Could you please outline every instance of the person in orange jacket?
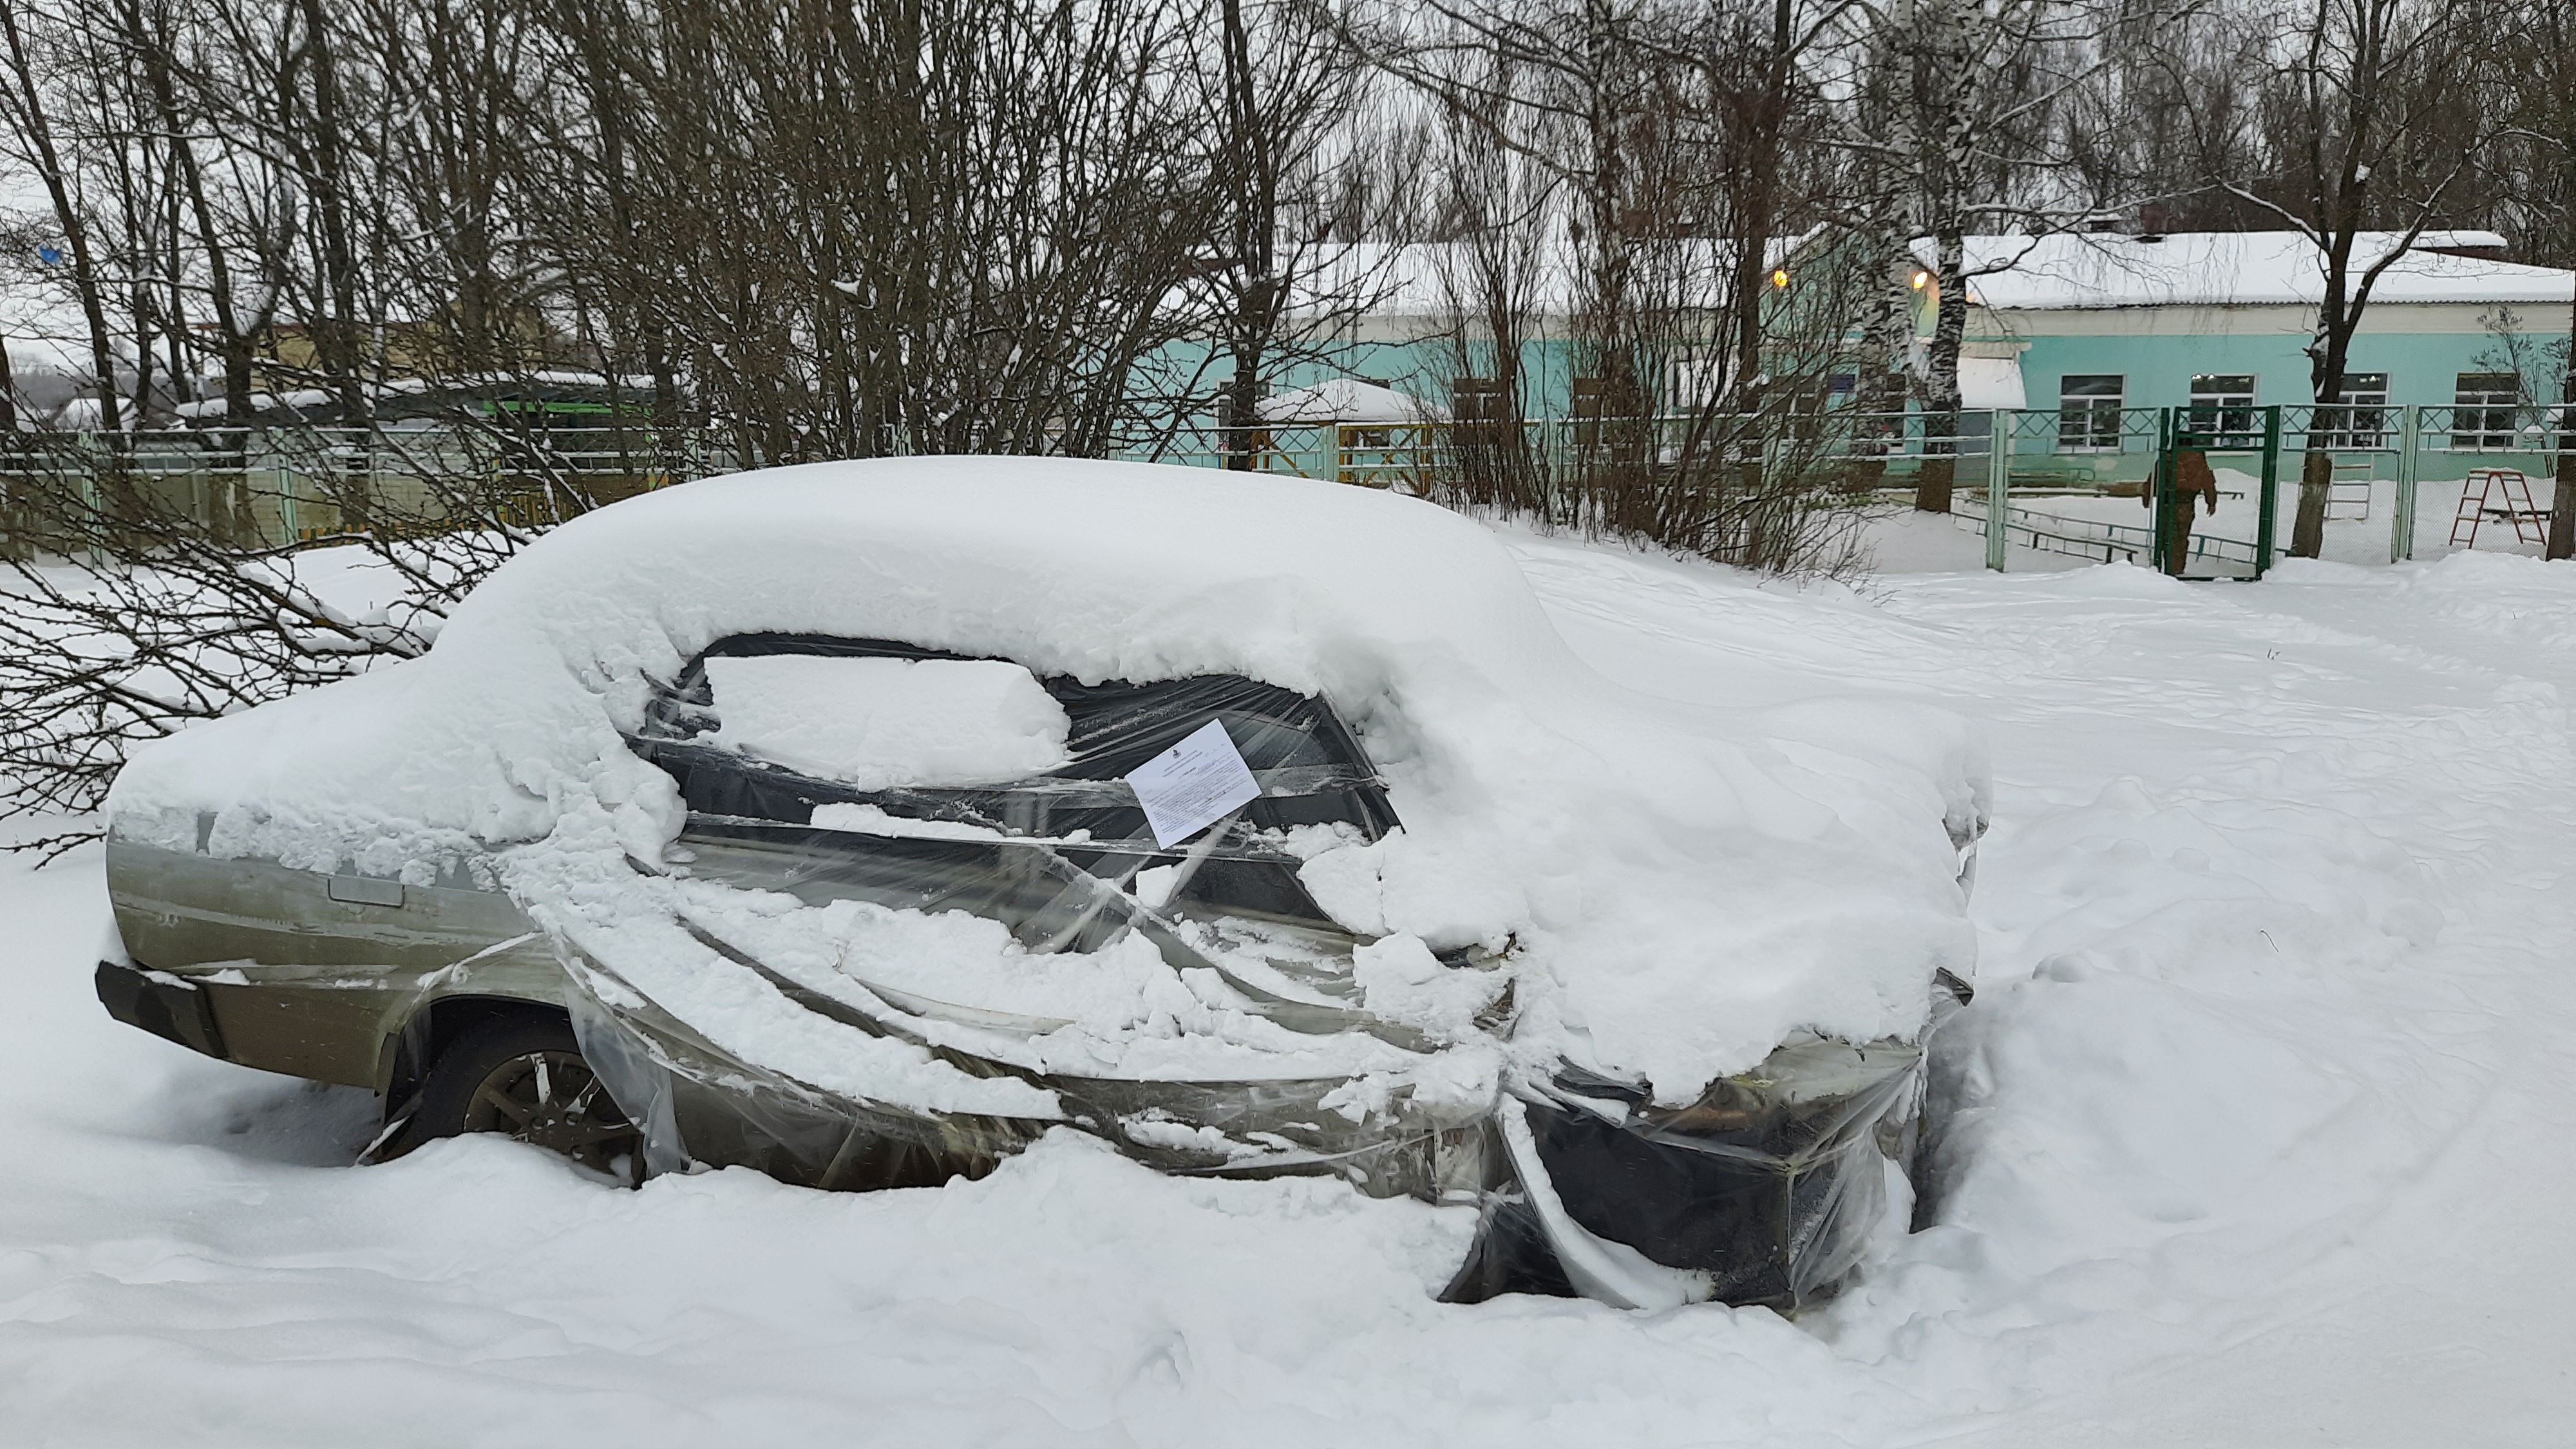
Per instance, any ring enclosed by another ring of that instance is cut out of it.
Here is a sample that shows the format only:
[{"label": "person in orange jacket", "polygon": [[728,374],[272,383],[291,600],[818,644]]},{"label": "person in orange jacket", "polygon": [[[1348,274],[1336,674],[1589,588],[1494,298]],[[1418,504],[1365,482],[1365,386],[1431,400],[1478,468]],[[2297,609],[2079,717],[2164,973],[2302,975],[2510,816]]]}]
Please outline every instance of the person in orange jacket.
[{"label": "person in orange jacket", "polygon": [[[2202,450],[2185,450],[2177,456],[2171,520],[2167,541],[2166,573],[2177,577],[2184,573],[2189,555],[2189,540],[2193,517],[2191,498],[2198,496],[2211,516],[2218,510],[2219,492],[2213,472]],[[2157,497],[2152,479],[2141,495],[2141,502],[2152,511]]]}]

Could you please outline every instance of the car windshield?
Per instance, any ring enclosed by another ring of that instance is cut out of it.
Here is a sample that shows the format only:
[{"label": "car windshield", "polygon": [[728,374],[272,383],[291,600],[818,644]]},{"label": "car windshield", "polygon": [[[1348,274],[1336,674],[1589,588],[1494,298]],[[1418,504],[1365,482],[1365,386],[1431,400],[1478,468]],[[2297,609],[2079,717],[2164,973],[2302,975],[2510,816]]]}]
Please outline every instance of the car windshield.
[{"label": "car windshield", "polygon": [[[1032,950],[1091,950],[1131,926],[1157,937],[1152,912],[1256,929],[1342,933],[1299,882],[1297,868],[1316,847],[1382,838],[1396,820],[1358,741],[1325,701],[1235,675],[1140,683],[1039,678],[1018,665],[880,641],[763,635],[722,640],[656,695],[632,747],[675,779],[690,814],[673,860],[694,877],[788,892],[814,905],[852,898],[900,909],[964,910],[1001,921]],[[1263,793],[1196,840],[1159,846],[1124,776],[1211,722],[1221,724]]]}]

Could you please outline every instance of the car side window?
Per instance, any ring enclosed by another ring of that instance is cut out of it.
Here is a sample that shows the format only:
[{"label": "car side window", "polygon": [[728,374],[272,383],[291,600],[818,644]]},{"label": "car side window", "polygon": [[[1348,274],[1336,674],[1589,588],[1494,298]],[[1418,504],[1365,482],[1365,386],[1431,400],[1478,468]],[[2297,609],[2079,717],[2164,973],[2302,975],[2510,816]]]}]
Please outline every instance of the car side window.
[{"label": "car side window", "polygon": [[[853,896],[900,908],[963,909],[1002,920],[1033,948],[1088,949],[1130,922],[1122,909],[1101,909],[1103,881],[1131,900],[1145,871],[1197,856],[1166,908],[1177,915],[1235,916],[1337,930],[1304,889],[1282,831],[1320,825],[1373,841],[1397,820],[1359,742],[1326,701],[1233,675],[1148,683],[1037,679],[1044,701],[1004,675],[1017,667],[888,642],[758,634],[720,641],[654,697],[632,748],[673,776],[690,811],[681,846],[691,872],[821,900]],[[1122,776],[1212,720],[1221,722],[1264,790],[1229,827],[1173,851],[1157,847]],[[886,734],[955,747],[907,756],[904,743],[848,745],[840,716],[877,709],[868,681],[907,680],[890,707],[954,714],[925,732],[908,717],[877,721]],[[948,679],[922,671],[801,669],[798,661],[855,660],[973,665]],[[787,686],[791,697],[724,709],[752,676]],[[899,780],[881,768],[891,758],[910,766]],[[796,697],[798,673],[817,683]]]}]

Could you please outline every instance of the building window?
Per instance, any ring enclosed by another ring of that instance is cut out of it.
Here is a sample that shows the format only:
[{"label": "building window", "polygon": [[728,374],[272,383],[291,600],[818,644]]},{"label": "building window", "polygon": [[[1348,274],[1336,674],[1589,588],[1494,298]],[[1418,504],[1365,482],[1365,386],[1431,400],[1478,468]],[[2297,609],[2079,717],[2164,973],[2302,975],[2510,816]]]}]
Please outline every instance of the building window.
[{"label": "building window", "polygon": [[2519,410],[2523,400],[2520,374],[2511,372],[2457,374],[2450,444],[2455,451],[2500,451],[2515,447]]},{"label": "building window", "polygon": [[1671,362],[1667,397],[1663,413],[1669,416],[1690,416],[1712,408],[1719,400],[1719,386],[1729,359],[1717,351],[1693,349],[1680,352]]},{"label": "building window", "polygon": [[2069,374],[2061,377],[2058,447],[2059,452],[2114,452],[2120,450],[2125,382],[2124,375],[2091,375]]},{"label": "building window", "polygon": [[1575,445],[1582,448],[1599,447],[1601,440],[1601,420],[1610,410],[1608,402],[1611,395],[1608,379],[1578,376],[1571,380],[1569,410],[1573,423],[1572,434]]},{"label": "building window", "polygon": [[2207,449],[2245,449],[2259,446],[2261,439],[2255,416],[2256,376],[2234,374],[2201,374],[2192,376],[2186,428],[2198,446]]},{"label": "building window", "polygon": [[1502,422],[1514,420],[1515,411],[1503,379],[1490,377],[1460,376],[1452,381],[1452,417],[1461,422]]},{"label": "building window", "polygon": [[2382,450],[2389,447],[2387,416],[2389,390],[2388,373],[2345,372],[2339,408],[2321,420],[2325,448],[2349,450]]}]

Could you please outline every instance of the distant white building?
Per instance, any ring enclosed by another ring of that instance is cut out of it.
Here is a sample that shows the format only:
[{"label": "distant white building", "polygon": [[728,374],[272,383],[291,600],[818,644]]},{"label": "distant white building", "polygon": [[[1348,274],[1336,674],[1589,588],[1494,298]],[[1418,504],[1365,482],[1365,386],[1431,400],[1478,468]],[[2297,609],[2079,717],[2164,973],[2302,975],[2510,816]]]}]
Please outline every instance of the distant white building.
[{"label": "distant white building", "polygon": [[[2297,232],[1974,236],[1967,241],[1971,311],[1961,377],[1969,406],[2056,409],[2060,452],[2114,447],[2121,409],[2174,407],[2224,417],[2233,409],[2312,402],[2309,347],[2324,289],[2321,254]],[[2345,401],[2366,408],[2428,407],[2443,433],[2432,446],[2460,453],[2531,446],[2538,413],[2517,405],[2565,401],[2569,317],[2576,272],[2502,262],[2503,238],[2491,232],[2426,232],[2377,278],[2347,365]],[[2401,245],[2398,234],[2367,233],[2354,248],[2355,272]],[[1927,334],[1938,288],[1926,277],[1922,317]],[[1931,245],[1922,242],[1916,254],[1928,273]],[[2373,417],[2355,415],[2365,435]]]}]

